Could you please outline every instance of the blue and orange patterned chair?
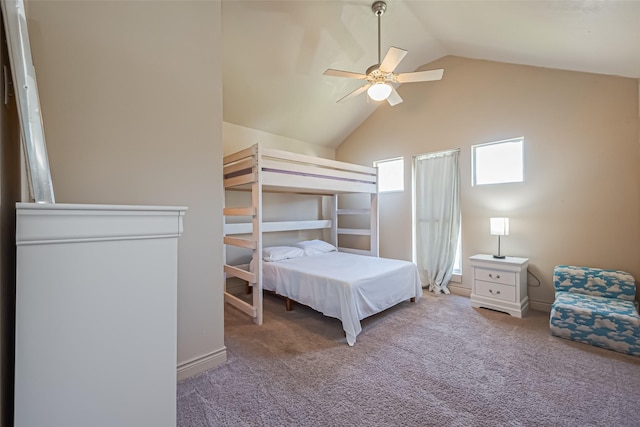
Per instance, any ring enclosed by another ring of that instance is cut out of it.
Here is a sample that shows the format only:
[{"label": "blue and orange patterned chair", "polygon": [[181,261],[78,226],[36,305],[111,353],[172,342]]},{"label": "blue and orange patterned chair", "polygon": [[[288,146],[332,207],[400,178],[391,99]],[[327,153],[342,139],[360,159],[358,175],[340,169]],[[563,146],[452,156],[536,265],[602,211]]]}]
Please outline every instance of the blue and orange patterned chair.
[{"label": "blue and orange patterned chair", "polygon": [[640,356],[640,316],[635,298],[636,287],[634,278],[628,272],[561,265],[554,268],[555,301],[552,306],[550,318],[550,329],[552,335],[632,355]]}]

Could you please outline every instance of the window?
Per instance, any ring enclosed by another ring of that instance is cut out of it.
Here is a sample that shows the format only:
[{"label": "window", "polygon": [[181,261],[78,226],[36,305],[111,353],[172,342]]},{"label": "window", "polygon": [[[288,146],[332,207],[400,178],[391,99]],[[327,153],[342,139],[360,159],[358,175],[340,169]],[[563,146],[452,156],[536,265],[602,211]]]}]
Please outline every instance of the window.
[{"label": "window", "polygon": [[461,227],[460,225],[460,230],[458,235],[458,239],[456,252],[456,256],[454,262],[454,266],[452,272],[455,275],[462,275],[462,259],[461,234]]},{"label": "window", "polygon": [[378,167],[378,189],[380,193],[385,192],[399,192],[404,191],[404,158],[398,158],[374,161],[374,167]]},{"label": "window", "polygon": [[477,145],[472,146],[472,185],[498,184],[503,183],[523,182],[523,137]]}]

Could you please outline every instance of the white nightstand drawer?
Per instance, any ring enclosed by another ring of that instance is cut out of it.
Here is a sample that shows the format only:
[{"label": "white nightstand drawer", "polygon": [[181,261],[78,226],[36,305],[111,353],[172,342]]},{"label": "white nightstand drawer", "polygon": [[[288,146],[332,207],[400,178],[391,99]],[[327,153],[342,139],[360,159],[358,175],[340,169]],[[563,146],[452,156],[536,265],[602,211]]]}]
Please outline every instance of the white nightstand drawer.
[{"label": "white nightstand drawer", "polygon": [[479,295],[483,296],[512,302],[516,302],[516,290],[515,286],[477,280],[475,292]]},{"label": "white nightstand drawer", "polygon": [[475,279],[483,281],[497,283],[514,286],[516,282],[516,274],[513,272],[509,272],[497,270],[481,268],[475,268]]}]

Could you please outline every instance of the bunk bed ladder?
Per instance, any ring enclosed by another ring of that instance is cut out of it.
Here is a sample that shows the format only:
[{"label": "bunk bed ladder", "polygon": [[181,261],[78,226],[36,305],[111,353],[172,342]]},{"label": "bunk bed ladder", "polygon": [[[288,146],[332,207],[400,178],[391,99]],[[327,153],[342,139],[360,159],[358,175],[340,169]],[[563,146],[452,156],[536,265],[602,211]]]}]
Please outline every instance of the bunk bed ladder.
[{"label": "bunk bed ladder", "polygon": [[[338,208],[338,195],[332,195],[331,207],[333,219],[331,232],[333,243],[337,246],[339,235],[360,235],[369,236],[369,250],[361,250],[343,247],[338,248],[340,251],[372,256],[379,256],[378,218],[378,197],[377,193],[371,193],[370,208],[352,209],[342,209]],[[370,217],[369,228],[339,228],[338,223],[338,215],[365,215]]]},{"label": "bunk bed ladder", "polygon": [[253,263],[254,271],[246,270],[238,266],[234,266],[226,264],[226,250],[224,263],[225,283],[227,277],[236,277],[245,281],[252,287],[252,305],[227,291],[225,286],[225,301],[252,317],[256,324],[261,325],[263,321],[263,315],[262,268],[262,213],[262,190],[259,176],[261,168],[258,145],[247,149],[224,158],[225,189],[230,189],[242,185],[250,184],[252,205],[248,207],[224,208],[223,212],[224,216],[243,216],[252,218],[251,237],[247,238],[232,237],[225,229],[224,236],[224,244],[251,250]]}]

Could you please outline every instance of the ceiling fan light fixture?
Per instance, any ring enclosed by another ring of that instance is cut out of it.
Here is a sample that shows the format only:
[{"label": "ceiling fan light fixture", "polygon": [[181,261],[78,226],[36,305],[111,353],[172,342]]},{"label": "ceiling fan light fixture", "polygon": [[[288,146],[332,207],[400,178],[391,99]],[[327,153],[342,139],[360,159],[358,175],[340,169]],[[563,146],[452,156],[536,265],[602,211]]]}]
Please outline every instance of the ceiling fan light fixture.
[{"label": "ceiling fan light fixture", "polygon": [[370,98],[375,101],[382,101],[388,98],[392,91],[392,87],[384,82],[379,82],[372,85],[368,88],[367,92]]},{"label": "ceiling fan light fixture", "polygon": [[327,69],[323,74],[328,76],[354,78],[366,81],[362,85],[337,101],[338,103],[346,101],[366,91],[371,99],[375,101],[387,100],[389,105],[393,106],[403,102],[401,97],[394,88],[396,84],[441,80],[443,73],[443,69],[401,73],[395,73],[395,69],[408,52],[406,50],[391,46],[382,60],[381,55],[381,18],[387,7],[385,1],[377,0],[372,4],[372,10],[378,21],[378,63],[369,67],[364,74],[332,69]]}]

